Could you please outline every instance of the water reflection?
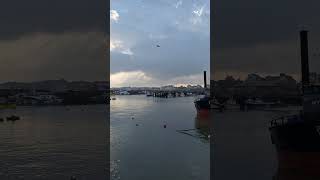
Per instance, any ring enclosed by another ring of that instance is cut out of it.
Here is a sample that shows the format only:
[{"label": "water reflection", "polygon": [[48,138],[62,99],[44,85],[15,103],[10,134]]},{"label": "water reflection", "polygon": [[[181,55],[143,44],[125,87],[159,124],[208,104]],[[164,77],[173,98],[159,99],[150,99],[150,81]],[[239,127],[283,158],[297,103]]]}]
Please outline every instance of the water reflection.
[{"label": "water reflection", "polygon": [[1,161],[0,166],[0,179],[70,179],[71,175],[79,179],[104,179],[108,174],[106,170],[107,164],[106,160],[107,154],[107,147],[106,142],[107,132],[105,126],[106,124],[108,111],[104,105],[92,105],[90,106],[79,106],[65,107],[61,106],[43,107],[20,107],[14,110],[4,110],[0,111],[0,117],[6,117],[12,114],[20,115],[21,119],[13,123],[6,121],[0,123],[0,157]]},{"label": "water reflection", "polygon": [[205,143],[206,143],[210,142],[208,141],[210,137],[209,134],[209,126],[210,118],[208,114],[197,113],[194,123],[195,123],[195,128],[189,129],[187,129],[177,130],[177,132],[193,137],[199,139]]},{"label": "water reflection", "polygon": [[195,127],[202,136],[203,134],[204,139],[208,140],[210,136],[209,135],[209,130],[210,118],[209,114],[205,114],[197,113],[196,117],[195,118]]},{"label": "water reflection", "polygon": [[189,180],[204,180],[209,179],[209,151],[208,140],[198,138],[203,136],[195,126],[195,115],[196,113],[193,102],[193,97],[169,98],[165,99],[134,95],[128,96],[117,96],[115,101],[111,101],[110,106],[111,111],[110,118],[110,131],[111,171],[112,179],[149,180],[149,179],[156,180],[174,180],[178,179]]}]

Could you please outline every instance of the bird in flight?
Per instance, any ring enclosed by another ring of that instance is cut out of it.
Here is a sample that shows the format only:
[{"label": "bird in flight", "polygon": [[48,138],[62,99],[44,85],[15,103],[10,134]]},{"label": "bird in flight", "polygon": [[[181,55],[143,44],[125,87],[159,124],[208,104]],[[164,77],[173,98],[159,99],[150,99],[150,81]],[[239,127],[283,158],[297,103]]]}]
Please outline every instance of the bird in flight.
[{"label": "bird in flight", "polygon": [[160,45],[157,45],[157,47],[160,47]]}]

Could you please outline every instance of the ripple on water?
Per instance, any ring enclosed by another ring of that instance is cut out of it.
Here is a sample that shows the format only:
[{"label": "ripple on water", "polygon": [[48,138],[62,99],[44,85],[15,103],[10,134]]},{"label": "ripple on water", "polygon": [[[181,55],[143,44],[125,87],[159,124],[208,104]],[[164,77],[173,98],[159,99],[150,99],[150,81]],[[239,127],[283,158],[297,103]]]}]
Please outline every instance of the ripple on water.
[{"label": "ripple on water", "polygon": [[112,160],[114,161],[110,161],[110,168],[111,180],[119,180],[120,178],[120,160]]}]

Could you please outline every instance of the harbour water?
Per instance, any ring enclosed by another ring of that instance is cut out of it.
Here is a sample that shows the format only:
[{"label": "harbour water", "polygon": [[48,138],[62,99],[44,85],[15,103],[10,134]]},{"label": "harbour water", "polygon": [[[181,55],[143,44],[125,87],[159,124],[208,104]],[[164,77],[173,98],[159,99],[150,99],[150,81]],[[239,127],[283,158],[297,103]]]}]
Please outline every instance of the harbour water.
[{"label": "harbour water", "polygon": [[0,180],[8,179],[12,180],[19,179],[33,179],[31,180],[44,179],[54,180],[61,179],[70,179],[71,176],[75,176],[78,180],[95,179],[106,179],[107,155],[107,146],[106,142],[107,136],[106,126],[108,110],[107,105],[93,105],[91,106],[79,106],[23,107],[18,107],[14,110],[0,110],[0,118],[4,118],[13,114],[20,116],[20,120],[13,122],[0,122]]},{"label": "harbour water", "polygon": [[[158,98],[131,95],[129,96],[116,96],[116,100],[112,100],[110,105],[70,106],[32,107],[19,107],[14,110],[0,110],[0,117],[4,118],[13,114],[20,116],[21,120],[13,122],[0,122],[0,179],[70,179],[71,176],[75,176],[79,179],[108,179],[106,171],[108,153],[106,144],[108,113],[110,107],[110,137],[111,179],[132,180],[162,179],[173,180],[177,179],[192,180],[208,180],[210,175],[210,146],[206,130],[203,126],[209,119],[198,116],[193,104],[194,97]],[[214,170],[213,177],[218,180],[233,179],[251,179],[272,180],[279,172],[275,148],[271,141],[269,130],[269,122],[272,118],[286,114],[296,113],[297,110],[265,111],[256,110],[244,112],[235,109],[222,112],[212,112],[209,116],[214,128],[214,145],[212,151],[214,159],[212,166]]]},{"label": "harbour water", "polygon": [[[117,96],[115,100],[110,102],[111,115],[111,123],[110,127],[111,139],[111,169],[112,179],[131,180],[175,180],[179,179],[188,180],[209,180],[210,171],[210,153],[209,140],[203,137],[204,132],[197,130],[197,115],[193,103],[194,97],[160,98],[132,95],[134,96]],[[189,129],[188,133],[182,133],[178,130],[185,130]]]},{"label": "harbour water", "polygon": [[[289,107],[274,111],[270,110],[266,111],[258,110],[245,111],[233,110],[226,111],[222,113],[214,112],[211,115],[213,122],[214,135],[213,156],[213,179],[218,180],[246,179],[249,180],[285,180],[290,179],[299,169],[289,170],[279,169],[278,166],[279,162],[277,156],[276,148],[272,142],[269,129],[270,120],[276,117],[297,113],[299,107]],[[278,177],[280,173],[282,177]]]}]

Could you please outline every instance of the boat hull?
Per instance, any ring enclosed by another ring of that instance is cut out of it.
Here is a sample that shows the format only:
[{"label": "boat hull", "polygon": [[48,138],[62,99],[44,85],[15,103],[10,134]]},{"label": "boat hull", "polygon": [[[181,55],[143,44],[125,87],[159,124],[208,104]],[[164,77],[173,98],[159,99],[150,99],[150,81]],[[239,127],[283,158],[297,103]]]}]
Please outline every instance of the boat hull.
[{"label": "boat hull", "polygon": [[197,110],[198,111],[205,110],[209,110],[210,108],[210,103],[209,98],[201,98],[203,99],[199,99],[194,102],[195,106]]},{"label": "boat hull", "polygon": [[299,123],[287,124],[271,127],[270,130],[272,142],[275,146],[277,151],[278,165],[278,169],[274,179],[280,180],[311,179],[320,179],[320,173],[319,169],[320,165],[320,137],[318,131],[317,125],[312,123],[308,123],[303,121]]},{"label": "boat hull", "polygon": [[270,130],[272,141],[275,145],[278,151],[279,150],[285,150],[301,152],[320,152],[320,136],[318,131],[318,127],[316,124],[312,123],[308,123],[303,121],[303,122],[298,123],[300,122],[290,124],[278,125],[280,126],[271,127]]},{"label": "boat hull", "polygon": [[276,180],[311,180],[320,179],[320,173],[319,169],[320,165],[320,152],[301,152],[286,150],[281,150],[277,152],[278,160],[278,167],[277,172],[274,178]]}]

